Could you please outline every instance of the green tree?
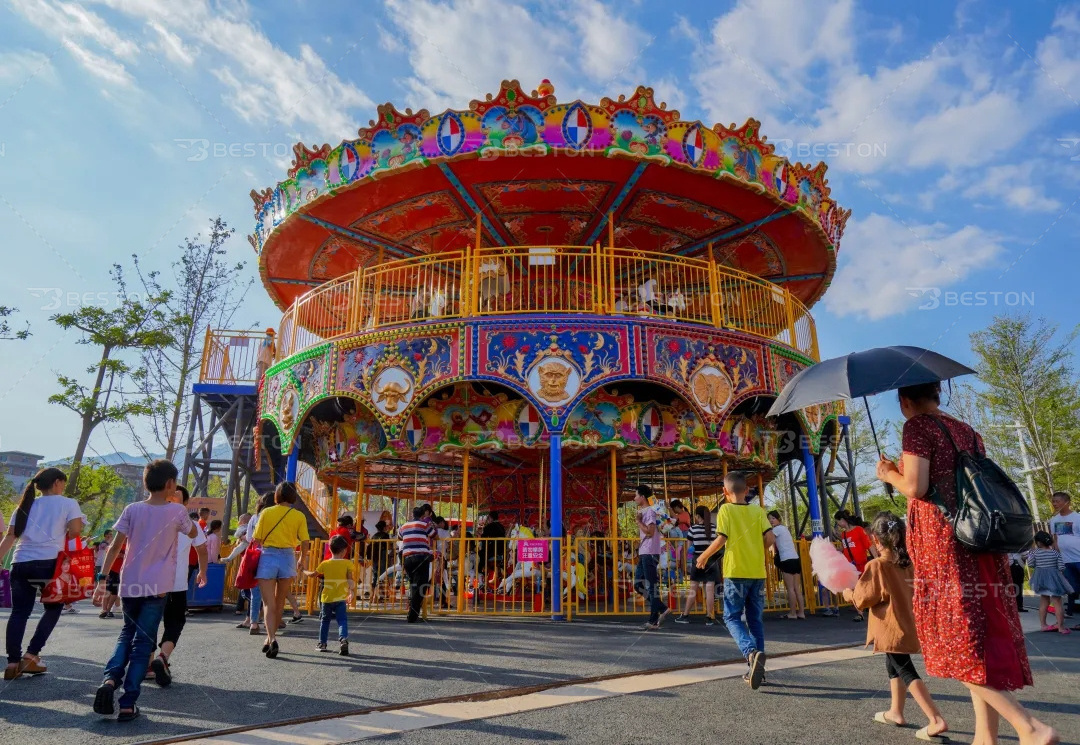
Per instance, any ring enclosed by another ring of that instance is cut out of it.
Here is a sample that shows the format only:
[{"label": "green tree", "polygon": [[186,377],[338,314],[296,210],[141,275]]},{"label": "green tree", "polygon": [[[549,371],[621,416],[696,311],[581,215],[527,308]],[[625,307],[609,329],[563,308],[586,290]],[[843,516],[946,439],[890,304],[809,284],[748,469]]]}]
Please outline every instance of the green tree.
[{"label": "green tree", "polygon": [[73,377],[58,375],[61,391],[49,397],[49,402],[62,406],[81,417],[81,429],[71,464],[67,492],[71,497],[76,494],[84,457],[92,433],[100,424],[125,421],[135,417],[152,415],[161,410],[161,402],[149,396],[127,396],[125,386],[146,379],[146,369],[132,368],[120,355],[131,350],[160,349],[173,341],[166,305],[169,298],[169,292],[152,294],[142,299],[128,293],[121,266],[115,264],[110,274],[117,286],[117,307],[110,309],[99,306],[84,306],[71,313],[54,315],[51,320],[65,330],[76,329],[82,332],[81,344],[94,346],[100,349],[100,360],[85,371],[95,378],[89,387]]},{"label": "green tree", "polygon": [[[172,460],[184,434],[182,415],[190,389],[201,363],[206,327],[229,328],[236,312],[253,282],[250,278],[245,283],[241,276],[246,264],[227,262],[225,244],[234,231],[219,217],[210,221],[209,238],[205,243],[199,235],[185,241],[178,258],[172,265],[174,286],[161,306],[168,318],[173,339],[162,347],[144,350],[143,364],[149,374],[141,378],[140,394],[159,402],[161,406],[150,418],[157,447],[164,450],[166,459]],[[145,291],[152,296],[166,295],[156,273],[143,273],[135,256],[136,268]]]},{"label": "green tree", "polygon": [[[978,360],[976,367],[983,387],[977,392],[976,403],[982,405],[989,420],[997,425],[1018,425],[1028,451],[1038,498],[1043,504],[1054,490],[1069,486],[1068,482],[1080,460],[1080,393],[1073,363],[1073,346],[1077,339],[1080,327],[1059,335],[1057,326],[1043,319],[1033,320],[1028,316],[998,316],[987,329],[971,334],[972,346]],[[1007,436],[1017,437],[1016,430],[1004,430],[1007,434],[995,448],[1001,456],[1008,450]],[[983,429],[984,434],[993,430],[988,423]]]},{"label": "green tree", "polygon": [[16,490],[13,483],[9,477],[7,469],[0,467],[0,515],[6,520],[9,516],[13,514],[15,507],[21,495]]},{"label": "green tree", "polygon": [[89,460],[81,465],[76,472],[73,464],[61,468],[72,474],[66,493],[82,505],[87,518],[87,531],[93,536],[101,525],[110,525],[118,516],[113,499],[118,489],[124,487],[124,481],[112,468],[93,460]]},{"label": "green tree", "polygon": [[12,330],[8,318],[18,312],[17,308],[5,306],[0,306],[0,340],[24,340],[31,335],[28,322],[25,328],[15,331]]}]

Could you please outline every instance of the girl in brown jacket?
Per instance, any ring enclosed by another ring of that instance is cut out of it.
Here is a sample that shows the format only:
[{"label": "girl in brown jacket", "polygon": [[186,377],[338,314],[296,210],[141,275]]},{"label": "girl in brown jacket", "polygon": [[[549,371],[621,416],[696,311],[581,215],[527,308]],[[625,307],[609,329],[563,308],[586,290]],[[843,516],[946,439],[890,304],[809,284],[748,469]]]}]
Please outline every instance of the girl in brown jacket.
[{"label": "girl in brown jacket", "polygon": [[871,539],[879,557],[868,562],[854,590],[845,590],[844,597],[858,609],[870,611],[866,644],[873,644],[874,651],[886,653],[886,669],[890,680],[891,709],[874,715],[875,722],[897,726],[905,726],[904,710],[907,691],[911,694],[929,720],[929,725],[916,732],[917,739],[939,742],[947,741],[948,725],[914,667],[910,656],[920,652],[913,611],[913,568],[906,546],[906,527],[900,518],[888,511],[878,514],[871,527]]}]

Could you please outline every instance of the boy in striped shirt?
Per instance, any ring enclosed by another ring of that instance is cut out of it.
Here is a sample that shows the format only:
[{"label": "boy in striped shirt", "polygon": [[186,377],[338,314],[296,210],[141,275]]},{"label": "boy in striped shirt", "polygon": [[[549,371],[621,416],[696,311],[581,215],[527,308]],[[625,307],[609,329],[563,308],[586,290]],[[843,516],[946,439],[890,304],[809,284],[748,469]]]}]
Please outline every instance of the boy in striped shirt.
[{"label": "boy in striped shirt", "polygon": [[429,570],[433,557],[432,544],[437,535],[437,531],[433,523],[424,519],[425,511],[423,505],[413,509],[413,520],[402,525],[397,531],[402,543],[402,565],[410,584],[410,599],[407,619],[409,623],[419,622],[424,589],[428,584]]}]

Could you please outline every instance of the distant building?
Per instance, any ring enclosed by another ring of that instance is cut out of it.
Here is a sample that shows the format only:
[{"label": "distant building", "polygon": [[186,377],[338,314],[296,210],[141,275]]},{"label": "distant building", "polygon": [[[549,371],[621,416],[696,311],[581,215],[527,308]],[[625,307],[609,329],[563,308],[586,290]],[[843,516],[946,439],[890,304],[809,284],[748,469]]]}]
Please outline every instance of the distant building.
[{"label": "distant building", "polygon": [[18,451],[0,451],[0,468],[12,483],[17,493],[24,489],[27,482],[40,470],[38,465],[44,456]]},{"label": "distant building", "polygon": [[125,484],[131,491],[131,498],[124,501],[137,501],[143,499],[145,495],[145,490],[143,486],[143,473],[145,464],[123,463],[111,465],[110,467],[113,471],[122,478]]}]

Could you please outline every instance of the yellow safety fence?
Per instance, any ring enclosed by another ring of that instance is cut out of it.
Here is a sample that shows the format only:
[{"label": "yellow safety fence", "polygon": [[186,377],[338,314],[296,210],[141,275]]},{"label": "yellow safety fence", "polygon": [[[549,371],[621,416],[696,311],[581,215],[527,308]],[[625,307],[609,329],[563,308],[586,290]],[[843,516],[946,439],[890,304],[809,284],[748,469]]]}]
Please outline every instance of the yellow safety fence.
[{"label": "yellow safety fence", "polygon": [[[511,538],[470,538],[465,541],[464,600],[459,606],[458,590],[460,539],[452,538],[439,543],[422,588],[424,615],[508,616],[552,616],[551,558],[557,542],[550,538],[531,539],[530,550],[545,543],[548,561],[517,561],[518,540]],[[635,589],[638,539],[573,537],[562,542],[562,613],[568,620],[576,616],[646,616],[650,612],[644,596]],[[356,591],[349,609],[360,612],[403,615],[407,612],[411,587],[394,539],[371,539],[354,544],[351,558]],[[687,539],[663,540],[658,572],[660,597],[676,614],[683,611],[689,593],[696,592],[692,613],[706,614],[704,587],[691,587],[692,556]],[[799,577],[808,613],[847,605],[843,599],[819,587],[812,577],[808,541],[796,541],[802,572]],[[766,612],[790,612],[784,580],[770,556],[766,562],[765,605]],[[319,609],[320,581],[299,572],[294,586],[300,605],[312,614]],[[300,568],[313,571],[324,558],[325,541],[313,540],[306,555],[298,558]],[[234,603],[239,595],[232,585],[239,560],[227,566],[225,603]],[[723,617],[723,584],[716,587],[713,616]]]}]

